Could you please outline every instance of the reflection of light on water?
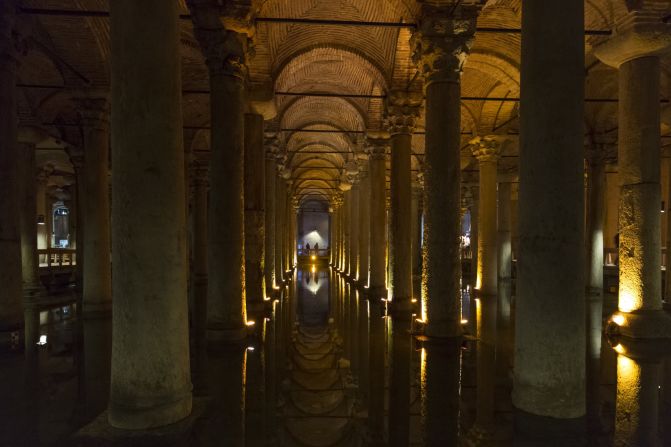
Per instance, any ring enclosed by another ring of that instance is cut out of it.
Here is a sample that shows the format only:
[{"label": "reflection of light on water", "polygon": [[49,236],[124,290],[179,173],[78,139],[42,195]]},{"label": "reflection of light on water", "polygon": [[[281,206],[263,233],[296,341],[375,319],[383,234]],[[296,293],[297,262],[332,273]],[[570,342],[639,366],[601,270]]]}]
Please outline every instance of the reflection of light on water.
[{"label": "reflection of light on water", "polygon": [[321,288],[321,284],[317,281],[316,280],[310,282],[306,284],[306,288],[314,295],[317,295],[317,293],[320,289]]}]

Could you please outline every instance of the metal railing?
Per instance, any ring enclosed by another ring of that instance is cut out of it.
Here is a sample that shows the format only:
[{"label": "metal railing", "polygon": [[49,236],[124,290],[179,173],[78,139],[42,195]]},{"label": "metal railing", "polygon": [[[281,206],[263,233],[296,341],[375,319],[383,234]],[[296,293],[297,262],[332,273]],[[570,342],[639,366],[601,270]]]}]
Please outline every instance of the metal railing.
[{"label": "metal railing", "polygon": [[76,265],[76,249],[51,248],[46,249],[37,249],[38,254],[39,266],[42,268],[46,268],[51,269],[55,267],[73,266]]}]

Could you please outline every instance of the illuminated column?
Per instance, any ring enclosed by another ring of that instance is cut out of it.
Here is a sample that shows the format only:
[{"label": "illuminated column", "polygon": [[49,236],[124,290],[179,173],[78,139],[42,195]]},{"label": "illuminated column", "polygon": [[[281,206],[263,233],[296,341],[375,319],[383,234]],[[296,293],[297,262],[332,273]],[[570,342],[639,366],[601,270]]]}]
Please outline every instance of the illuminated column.
[{"label": "illuminated column", "polygon": [[245,129],[244,170],[244,225],[245,237],[244,242],[246,299],[251,312],[258,313],[263,311],[265,294],[264,281],[265,201],[265,168],[263,124],[264,120],[262,115],[254,113],[246,113],[244,123]]},{"label": "illuminated column", "polygon": [[520,127],[519,249],[516,303],[514,377],[512,400],[516,410],[515,422],[519,437],[530,436],[573,438],[562,442],[577,443],[584,434],[585,396],[585,311],[584,176],[584,1],[568,0],[560,3],[524,1],[522,5],[522,33]]},{"label": "illuminated column", "polygon": [[243,338],[246,334],[245,269],[244,240],[244,113],[246,105],[245,90],[247,36],[220,28],[207,29],[196,26],[195,33],[201,44],[209,70],[210,84],[211,122],[216,124],[211,127],[210,198],[208,214],[208,341],[222,341]]},{"label": "illuminated column", "polygon": [[[371,297],[376,298],[386,297],[386,193],[386,172],[385,153],[389,140],[382,135],[369,134],[367,139],[370,155],[370,226],[369,230],[370,236],[370,276],[369,285]],[[371,318],[374,313],[371,308]]]},{"label": "illuminated column", "polygon": [[277,177],[276,173],[275,162],[278,149],[276,138],[266,138],[265,151],[265,251],[264,268],[266,297],[272,296],[273,290],[277,283],[276,277],[275,256],[276,225],[275,221],[276,207],[276,181]]},{"label": "illuminated column", "polygon": [[604,244],[603,237],[605,213],[605,190],[606,182],[605,165],[607,157],[607,145],[594,143],[586,148],[587,170],[587,210],[586,241],[587,245],[586,304],[587,319],[586,372],[587,385],[586,392],[587,423],[590,429],[599,430],[601,425],[600,421],[601,351],[603,308],[603,267],[604,255],[603,248]]},{"label": "illuminated column", "polygon": [[294,196],[291,200],[291,205],[289,209],[292,225],[291,241],[290,258],[290,264],[293,271],[297,263],[297,245],[298,237],[297,239],[298,229],[298,212],[300,208],[300,202],[298,198]]},{"label": "illuminated column", "polygon": [[475,290],[477,276],[478,254],[478,240],[479,214],[479,188],[477,184],[467,187],[470,216],[470,236],[471,252],[470,273],[471,271],[470,283],[471,291],[469,305],[469,314],[470,316],[468,324],[470,335],[477,336],[477,321],[476,314],[477,312],[475,298]]},{"label": "illuminated column", "polygon": [[351,190],[345,190],[344,193],[343,212],[342,247],[343,258],[341,262],[341,272],[347,274],[349,264],[350,252],[350,226],[351,204]]},{"label": "illuminated column", "polygon": [[[184,160],[182,122],[178,3],[161,0],[119,0],[110,3],[112,53],[111,57],[112,113],[112,164],[114,168],[112,182],[114,205],[112,209],[113,298],[113,330],[111,380],[108,419],[113,427],[125,429],[146,429],[175,423],[190,414],[192,402],[189,356],[187,289]],[[138,35],[142,35],[142,45],[137,44]]]},{"label": "illuminated column", "polygon": [[35,142],[18,143],[18,149],[20,158],[21,194],[20,199],[22,203],[20,219],[21,249],[22,272],[24,299],[28,301],[35,299],[38,295],[46,291],[40,280],[37,247],[37,231],[36,192],[36,175]]},{"label": "illuminated column", "polygon": [[411,242],[412,238],[411,211],[411,172],[412,134],[416,124],[422,99],[421,93],[411,93],[403,91],[391,91],[387,97],[387,115],[385,119],[385,123],[391,136],[391,208],[390,231],[390,257],[392,276],[391,280],[392,298],[392,311],[399,315],[410,314],[412,309],[411,301],[412,295],[412,257]]},{"label": "illuminated column", "polygon": [[285,231],[284,214],[286,193],[285,192],[286,188],[284,179],[281,177],[276,178],[276,194],[275,217],[275,237],[275,266],[276,268],[275,281],[278,286],[284,282],[284,235]]},{"label": "illuminated column", "polygon": [[498,229],[498,284],[497,311],[498,315],[497,326],[496,349],[497,375],[507,381],[512,365],[513,335],[511,321],[512,275],[511,228],[511,178],[504,178],[499,181],[498,188],[497,221]]},{"label": "illuminated column", "polygon": [[623,335],[634,338],[671,338],[671,319],[662,311],[661,270],[661,221],[660,208],[661,198],[660,175],[660,55],[671,49],[671,25],[664,22],[664,10],[633,10],[616,24],[617,33],[594,50],[597,57],[606,64],[619,69],[619,92],[618,169],[620,185],[619,220],[619,313],[613,319]]},{"label": "illuminated column", "polygon": [[359,206],[359,220],[358,224],[359,230],[359,246],[358,250],[359,256],[357,279],[359,284],[363,287],[368,286],[370,247],[370,177],[368,171],[368,162],[367,159],[360,173]]},{"label": "illuminated column", "polygon": [[360,191],[359,178],[352,188],[350,191],[350,223],[349,250],[350,254],[347,274],[352,280],[356,279],[358,269],[359,255],[359,205]]},{"label": "illuminated column", "polygon": [[82,97],[77,99],[82,127],[85,158],[84,181],[87,198],[81,211],[84,215],[83,220],[86,227],[83,240],[84,263],[83,272],[83,311],[84,315],[106,314],[111,311],[112,301],[111,252],[109,172],[109,103],[106,97]]},{"label": "illuminated column", "polygon": [[474,292],[479,302],[478,325],[477,364],[477,417],[472,433],[477,438],[491,438],[494,434],[495,388],[496,367],[495,369],[497,328],[497,286],[498,282],[497,249],[497,166],[501,148],[501,140],[495,136],[478,137],[471,141],[473,154],[479,163],[479,207],[480,213],[478,221],[478,257],[476,287]]},{"label": "illuminated column", "polygon": [[336,241],[334,245],[334,249],[336,253],[336,257],[334,266],[339,271],[342,260],[342,242],[343,244],[342,235],[343,218],[344,206],[344,196],[342,192],[338,190],[334,197],[334,204],[336,207],[336,213],[337,215],[335,228],[334,228],[336,235]]},{"label": "illuminated column", "polygon": [[443,337],[459,336],[461,332],[460,280],[461,276],[460,244],[461,130],[461,73],[472,44],[475,31],[476,19],[481,6],[471,5],[457,5],[446,7],[424,5],[418,29],[413,38],[415,59],[424,78],[426,126],[426,141],[424,165],[424,241],[423,316],[426,322],[425,335]]},{"label": "illuminated column", "polygon": [[415,177],[417,181],[413,181],[412,186],[411,219],[412,217],[412,269],[413,277],[421,277],[422,269],[421,223],[422,217],[423,178],[421,174],[419,174]]},{"label": "illuminated column", "polygon": [[19,164],[19,148],[17,144],[17,90],[15,86],[17,79],[16,73],[17,67],[16,37],[14,33],[15,13],[16,6],[14,2],[1,2],[0,7],[0,192],[0,205],[3,209],[0,213],[0,303],[0,349],[10,348],[12,334],[23,326],[21,255],[20,229]]}]

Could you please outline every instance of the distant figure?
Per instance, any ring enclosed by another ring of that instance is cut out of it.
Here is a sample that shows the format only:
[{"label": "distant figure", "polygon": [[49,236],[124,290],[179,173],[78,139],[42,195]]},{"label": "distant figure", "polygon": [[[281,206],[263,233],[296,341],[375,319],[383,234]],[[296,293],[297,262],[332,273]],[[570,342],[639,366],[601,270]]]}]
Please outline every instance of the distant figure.
[{"label": "distant figure", "polygon": [[319,247],[318,243],[315,243],[314,249],[317,254],[318,254]]},{"label": "distant figure", "polygon": [[311,248],[309,243],[307,243],[306,246],[306,251],[308,255],[310,254],[310,250]]}]

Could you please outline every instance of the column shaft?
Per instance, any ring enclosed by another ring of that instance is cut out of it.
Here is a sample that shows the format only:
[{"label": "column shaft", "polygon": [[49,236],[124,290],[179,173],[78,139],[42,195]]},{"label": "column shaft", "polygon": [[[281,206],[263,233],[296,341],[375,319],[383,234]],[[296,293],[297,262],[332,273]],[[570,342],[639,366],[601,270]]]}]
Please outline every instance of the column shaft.
[{"label": "column shaft", "polygon": [[359,198],[359,220],[358,224],[359,230],[359,246],[358,251],[359,255],[357,280],[363,286],[368,286],[369,281],[368,277],[369,273],[370,219],[370,177],[366,173],[360,181]]},{"label": "column shaft", "polygon": [[23,204],[21,208],[21,251],[23,287],[26,299],[30,299],[34,293],[42,289],[39,273],[39,269],[37,249],[37,219],[36,196],[36,174],[35,145],[30,143],[19,144],[19,151],[21,158],[21,170],[22,188],[21,200]]},{"label": "column shaft", "polygon": [[277,283],[276,279],[275,254],[276,225],[275,221],[276,205],[276,174],[274,158],[267,155],[265,162],[265,245],[264,249],[265,255],[264,263],[265,285],[265,295],[270,298]]},{"label": "column shaft", "polygon": [[580,436],[584,428],[582,421],[585,411],[584,198],[583,164],[584,152],[584,1],[570,0],[560,3],[524,2],[522,15],[521,120],[519,215],[519,248],[515,335],[515,369],[513,403],[518,412],[516,422],[518,430],[523,432],[533,426],[536,432],[554,427],[554,433],[560,436]]},{"label": "column shaft", "polygon": [[285,191],[286,187],[283,178],[276,178],[276,210],[275,219],[276,225],[275,262],[276,271],[275,280],[278,285],[284,282],[284,272],[285,268],[284,263],[284,236],[286,231],[284,223],[285,195]]},{"label": "column shaft", "polygon": [[244,242],[246,298],[248,306],[256,312],[260,312],[263,308],[263,299],[265,295],[264,280],[264,261],[265,221],[265,177],[264,172],[265,162],[263,142],[263,116],[256,114],[245,114],[244,191],[244,225],[246,238]]},{"label": "column shaft", "polygon": [[[112,131],[113,197],[113,248],[114,276],[112,369],[108,416],[111,426],[127,429],[142,429],[172,424],[190,414],[192,401],[189,361],[186,254],[185,198],[178,12],[177,2],[120,0],[111,3],[112,81]],[[137,35],[142,35],[142,45],[137,44]]]},{"label": "column shaft", "polygon": [[20,230],[19,167],[19,155],[17,141],[17,122],[16,55],[14,49],[13,32],[15,3],[4,1],[0,7],[0,188],[1,193],[0,204],[2,210],[0,216],[0,285],[0,345],[10,344],[10,332],[17,331],[22,325],[23,320],[22,297],[22,276]]},{"label": "column shaft", "polygon": [[358,183],[352,186],[350,193],[350,230],[349,245],[350,253],[348,273],[351,279],[356,279],[358,270],[359,256],[359,226],[360,222],[359,217],[359,207],[360,187]]},{"label": "column shaft", "polygon": [[402,311],[409,311],[412,292],[411,211],[411,133],[395,133],[391,138],[391,223],[391,250],[390,257],[393,264],[392,271],[392,292],[394,307]]},{"label": "column shaft", "polygon": [[461,299],[460,284],[461,272],[460,249],[460,183],[461,179],[460,162],[460,82],[433,82],[426,87],[426,139],[424,205],[424,250],[423,307],[427,323],[425,333],[430,336],[456,336],[461,334]]},{"label": "column shaft", "polygon": [[386,273],[386,258],[385,254],[386,248],[386,172],[384,146],[374,148],[370,163],[370,279],[369,286],[374,298],[381,298],[386,287],[385,281]]}]

